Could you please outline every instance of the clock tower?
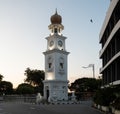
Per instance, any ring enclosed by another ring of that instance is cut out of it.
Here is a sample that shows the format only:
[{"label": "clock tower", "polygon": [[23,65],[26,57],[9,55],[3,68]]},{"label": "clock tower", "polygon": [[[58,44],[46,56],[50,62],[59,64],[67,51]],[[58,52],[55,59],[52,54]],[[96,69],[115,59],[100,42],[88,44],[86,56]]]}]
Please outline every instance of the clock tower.
[{"label": "clock tower", "polygon": [[70,53],[66,51],[65,44],[66,37],[64,37],[61,33],[61,32],[64,28],[64,26],[62,24],[62,18],[59,14],[58,16],[57,9],[55,13],[55,14],[51,16],[51,23],[48,27],[51,32],[49,36],[47,38],[46,36],[47,42],[47,49],[44,53],[45,57],[45,72],[44,89],[44,98],[48,100],[50,102],[61,101],[68,100],[68,88],[67,71],[67,55]]}]

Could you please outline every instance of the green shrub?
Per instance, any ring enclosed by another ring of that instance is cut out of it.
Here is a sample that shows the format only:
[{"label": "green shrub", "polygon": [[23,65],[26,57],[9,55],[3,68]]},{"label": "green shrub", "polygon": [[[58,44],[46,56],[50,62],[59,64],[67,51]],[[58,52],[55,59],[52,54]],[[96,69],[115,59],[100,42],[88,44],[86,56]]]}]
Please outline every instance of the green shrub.
[{"label": "green shrub", "polygon": [[93,99],[95,103],[103,106],[109,106],[111,102],[112,102],[116,99],[116,95],[114,93],[114,88],[113,88],[107,87],[109,88],[105,88],[97,90]]},{"label": "green shrub", "polygon": [[113,101],[112,105],[115,109],[120,110],[120,97],[116,98],[114,102]]}]

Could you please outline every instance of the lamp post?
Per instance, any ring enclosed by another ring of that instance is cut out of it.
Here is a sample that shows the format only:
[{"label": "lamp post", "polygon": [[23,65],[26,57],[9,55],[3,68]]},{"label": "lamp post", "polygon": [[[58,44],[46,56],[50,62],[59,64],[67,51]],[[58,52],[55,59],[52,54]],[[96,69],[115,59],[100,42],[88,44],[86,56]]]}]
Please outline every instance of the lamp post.
[{"label": "lamp post", "polygon": [[93,74],[93,78],[95,78],[95,65],[94,64],[90,64],[86,67],[83,66],[82,68],[87,68],[92,67]]}]

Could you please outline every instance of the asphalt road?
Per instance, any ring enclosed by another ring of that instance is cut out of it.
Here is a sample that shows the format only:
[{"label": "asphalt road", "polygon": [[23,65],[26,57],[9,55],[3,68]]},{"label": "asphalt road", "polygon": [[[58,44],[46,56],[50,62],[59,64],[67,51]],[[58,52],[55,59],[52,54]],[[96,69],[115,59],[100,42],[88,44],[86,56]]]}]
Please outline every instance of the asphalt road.
[{"label": "asphalt road", "polygon": [[89,106],[81,104],[74,104],[70,105],[72,104],[64,105],[66,104],[62,105],[64,104],[60,105],[62,104],[56,105],[41,105],[26,103],[27,104],[23,103],[0,103],[0,114],[102,114],[101,112]]}]

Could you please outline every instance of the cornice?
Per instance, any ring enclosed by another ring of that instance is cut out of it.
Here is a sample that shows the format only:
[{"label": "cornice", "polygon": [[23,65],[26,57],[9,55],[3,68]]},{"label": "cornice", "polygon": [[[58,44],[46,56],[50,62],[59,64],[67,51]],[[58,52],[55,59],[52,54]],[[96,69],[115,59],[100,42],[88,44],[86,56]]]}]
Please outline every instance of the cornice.
[{"label": "cornice", "polygon": [[69,52],[57,49],[52,49],[54,50],[48,50],[42,53],[44,54],[44,55],[53,53],[57,53],[55,52],[67,55],[71,52]]}]

